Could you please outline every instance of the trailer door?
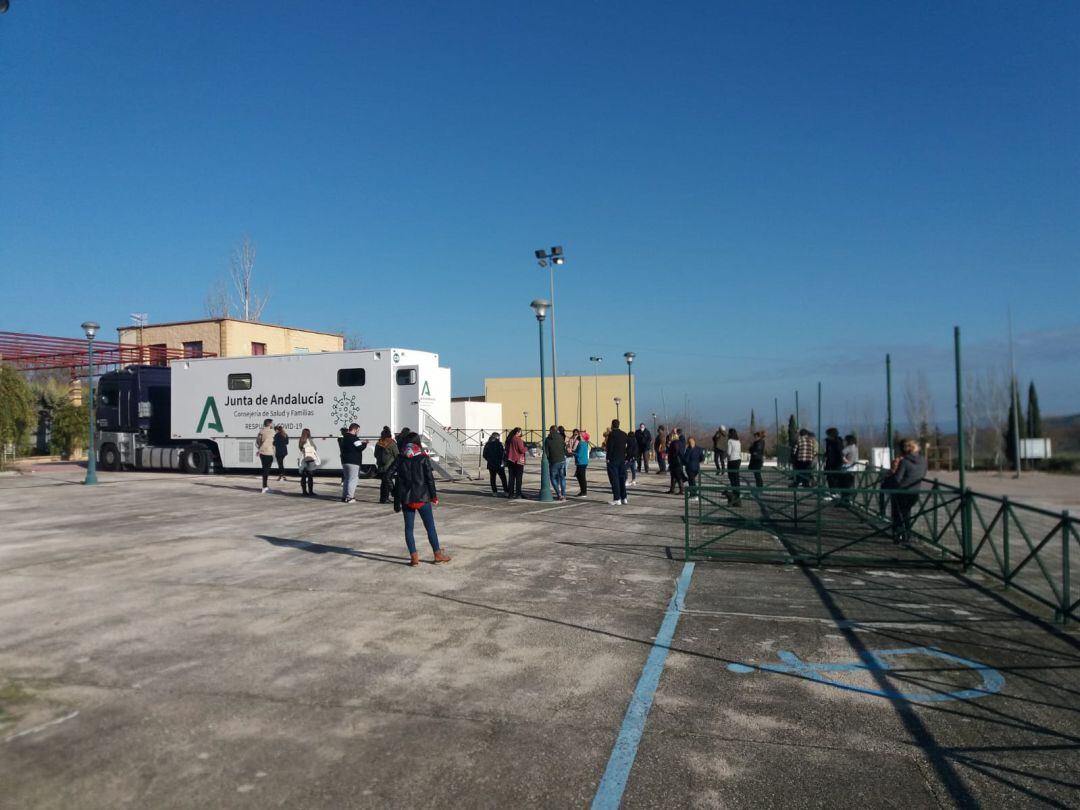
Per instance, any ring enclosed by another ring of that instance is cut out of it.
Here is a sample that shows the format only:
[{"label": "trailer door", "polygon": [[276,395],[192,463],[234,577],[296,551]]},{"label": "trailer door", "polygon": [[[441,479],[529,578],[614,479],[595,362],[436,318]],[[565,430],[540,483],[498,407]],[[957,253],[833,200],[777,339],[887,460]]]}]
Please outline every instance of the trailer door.
[{"label": "trailer door", "polygon": [[409,427],[412,431],[419,432],[421,428],[419,413],[419,371],[417,366],[400,366],[395,369],[395,399],[396,403],[395,420],[395,430],[399,431],[405,427]]}]

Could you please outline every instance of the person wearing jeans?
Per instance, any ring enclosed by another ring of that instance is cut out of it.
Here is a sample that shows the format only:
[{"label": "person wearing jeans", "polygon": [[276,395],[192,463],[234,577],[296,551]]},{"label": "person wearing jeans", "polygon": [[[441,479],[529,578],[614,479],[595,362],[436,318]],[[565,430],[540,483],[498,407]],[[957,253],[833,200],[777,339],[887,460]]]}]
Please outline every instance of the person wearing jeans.
[{"label": "person wearing jeans", "polygon": [[255,441],[262,469],[262,493],[269,493],[268,479],[274,460],[274,432],[272,419],[265,419]]},{"label": "person wearing jeans", "polygon": [[549,435],[545,437],[543,450],[546,454],[549,466],[551,489],[556,500],[565,500],[566,494],[566,441],[559,432],[556,426],[552,425],[549,430]]},{"label": "person wearing jeans", "polygon": [[415,542],[414,531],[415,519],[418,512],[425,528],[428,540],[434,554],[433,562],[437,564],[449,562],[451,558],[441,549],[436,529],[432,506],[439,504],[430,460],[421,445],[419,436],[412,432],[406,439],[402,450],[394,464],[394,510],[403,513],[405,539],[410,558],[408,563],[410,567],[418,566],[420,561]]}]

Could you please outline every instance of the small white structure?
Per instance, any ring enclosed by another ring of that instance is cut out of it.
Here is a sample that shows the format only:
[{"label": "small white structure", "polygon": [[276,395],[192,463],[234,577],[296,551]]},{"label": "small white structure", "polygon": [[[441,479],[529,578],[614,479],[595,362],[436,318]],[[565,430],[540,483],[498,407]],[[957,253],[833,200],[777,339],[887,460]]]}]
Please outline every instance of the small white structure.
[{"label": "small white structure", "polygon": [[1048,438],[1027,438],[1025,439],[1020,439],[1020,457],[1023,459],[1048,459],[1052,457],[1051,446],[1051,440]]},{"label": "small white structure", "polygon": [[502,421],[502,405],[498,403],[475,401],[457,401],[451,403],[451,417],[449,425],[461,439],[463,445],[469,447],[482,446],[491,432],[503,432]]}]

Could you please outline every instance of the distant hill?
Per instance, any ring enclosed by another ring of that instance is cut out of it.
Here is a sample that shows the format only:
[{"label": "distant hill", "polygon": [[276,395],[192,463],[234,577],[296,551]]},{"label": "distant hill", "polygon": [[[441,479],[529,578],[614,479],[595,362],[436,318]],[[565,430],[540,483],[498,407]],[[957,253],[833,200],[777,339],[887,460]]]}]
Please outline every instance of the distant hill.
[{"label": "distant hill", "polygon": [[1068,416],[1043,417],[1042,421],[1044,432],[1052,443],[1052,452],[1056,455],[1062,453],[1070,453],[1080,452],[1080,413]]}]

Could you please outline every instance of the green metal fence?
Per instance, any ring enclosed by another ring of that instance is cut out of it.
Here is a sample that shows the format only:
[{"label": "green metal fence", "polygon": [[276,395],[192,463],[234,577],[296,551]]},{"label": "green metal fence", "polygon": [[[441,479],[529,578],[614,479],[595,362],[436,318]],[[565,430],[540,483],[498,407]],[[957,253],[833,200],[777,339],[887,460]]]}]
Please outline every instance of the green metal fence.
[{"label": "green metal fence", "polygon": [[[769,468],[759,471],[740,470],[737,487],[728,474],[705,470],[684,497],[686,559],[712,558],[811,564],[916,565],[958,564],[964,571],[976,570],[1053,609],[1056,620],[1080,619],[1080,522],[1065,512],[1057,513],[933,481],[916,490],[882,490],[879,486],[881,471],[871,470],[847,474]],[[892,505],[906,497],[912,502],[907,544],[896,544]]]}]

